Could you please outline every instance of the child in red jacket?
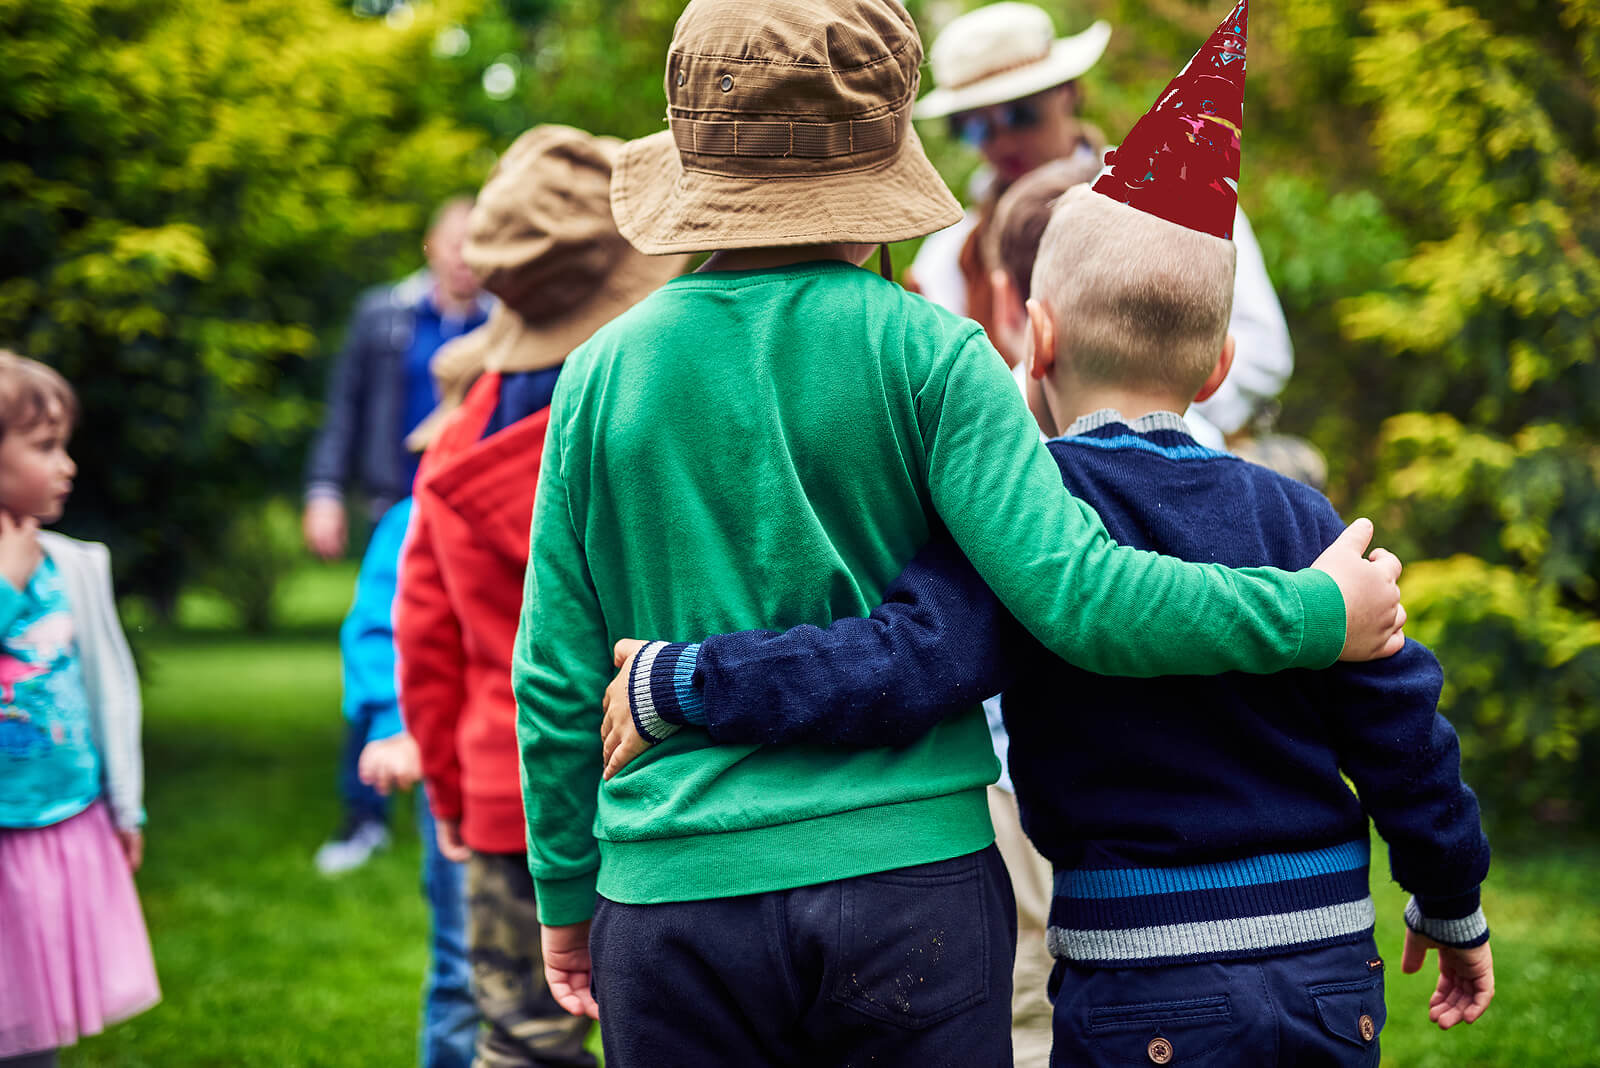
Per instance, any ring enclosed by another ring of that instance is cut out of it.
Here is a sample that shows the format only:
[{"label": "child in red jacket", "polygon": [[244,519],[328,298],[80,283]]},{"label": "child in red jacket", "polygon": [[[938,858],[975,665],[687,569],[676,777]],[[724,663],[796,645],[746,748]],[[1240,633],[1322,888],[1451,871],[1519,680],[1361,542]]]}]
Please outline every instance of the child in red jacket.
[{"label": "child in red jacket", "polygon": [[528,551],[528,534],[552,391],[566,355],[594,331],[683,268],[682,258],[647,258],[633,251],[617,232],[608,203],[611,164],[618,142],[563,127],[543,126],[525,133],[503,156],[476,202],[465,257],[501,301],[485,326],[439,353],[434,373],[443,380],[480,366],[484,371],[458,405],[424,424],[429,443],[415,485],[415,509],[403,554],[395,620],[403,717],[420,748],[423,774],[443,853],[468,864],[468,947],[476,999],[487,1026],[479,1038],[480,1065],[594,1065],[583,1045],[590,1022],[564,1014],[545,986],[533,887],[527,866],[510,666]]}]

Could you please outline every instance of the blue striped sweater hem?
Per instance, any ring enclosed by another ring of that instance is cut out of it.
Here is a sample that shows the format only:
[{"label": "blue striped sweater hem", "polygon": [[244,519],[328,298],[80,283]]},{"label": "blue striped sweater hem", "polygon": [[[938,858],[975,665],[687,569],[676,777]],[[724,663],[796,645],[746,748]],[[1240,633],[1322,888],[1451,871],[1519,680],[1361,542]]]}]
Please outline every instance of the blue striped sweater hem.
[{"label": "blue striped sweater hem", "polygon": [[1316,850],[1268,854],[1224,862],[1169,868],[1058,870],[1048,932],[1048,945],[1054,956],[1096,966],[1153,966],[1202,961],[1259,957],[1358,940],[1372,931],[1375,915],[1369,891],[1369,842],[1363,839]]}]

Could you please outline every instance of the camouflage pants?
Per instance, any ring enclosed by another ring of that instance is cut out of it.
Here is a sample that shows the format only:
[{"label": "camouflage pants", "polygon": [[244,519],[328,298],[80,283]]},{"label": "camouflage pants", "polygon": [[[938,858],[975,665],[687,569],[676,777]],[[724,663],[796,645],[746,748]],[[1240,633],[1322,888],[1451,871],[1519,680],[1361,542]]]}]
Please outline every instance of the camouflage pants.
[{"label": "camouflage pants", "polygon": [[542,960],[534,888],[524,854],[492,854],[473,851],[467,865],[468,921],[468,950],[474,996],[486,1026],[479,1034],[474,1068],[514,1068],[554,1066],[592,1068],[598,1062],[583,1046],[593,1021],[570,1015],[558,1005],[547,988]]}]

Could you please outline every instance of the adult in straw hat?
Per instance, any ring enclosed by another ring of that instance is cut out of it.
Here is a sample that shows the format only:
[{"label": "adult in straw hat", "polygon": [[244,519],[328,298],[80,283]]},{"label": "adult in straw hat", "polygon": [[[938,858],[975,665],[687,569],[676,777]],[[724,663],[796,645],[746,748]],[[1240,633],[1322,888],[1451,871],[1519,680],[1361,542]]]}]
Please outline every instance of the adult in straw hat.
[{"label": "adult in straw hat", "polygon": [[[989,271],[982,253],[982,234],[1000,194],[1014,181],[1050,159],[1077,156],[1099,159],[1106,146],[1100,131],[1080,118],[1081,78],[1101,60],[1111,36],[1111,26],[1102,20],[1075,34],[1057,39],[1050,15],[1032,4],[1001,0],[956,17],[943,28],[929,52],[935,88],[919,101],[914,114],[920,120],[945,120],[953,134],[982,153],[986,164],[975,190],[975,205],[957,225],[926,240],[908,273],[908,284],[953,311],[975,318],[994,334],[995,316]],[[1294,361],[1287,326],[1247,218],[1237,212],[1233,237],[1239,253],[1231,331],[1239,343],[1234,370],[1217,394],[1191,412],[1191,429],[1203,443],[1221,448],[1225,438],[1240,435],[1283,389]],[[1009,363],[1015,364],[1021,355],[1001,348]]]},{"label": "adult in straw hat", "polygon": [[402,557],[395,617],[402,710],[418,749],[441,852],[467,864],[467,939],[474,994],[486,1025],[479,1035],[479,1063],[487,1065],[594,1065],[584,1045],[589,1023],[564,1013],[546,987],[521,803],[511,675],[512,647],[521,605],[531,517],[554,390],[567,356],[594,332],[687,266],[684,256],[646,257],[629,246],[615,227],[608,199],[619,141],[560,126],[540,126],[522,135],[497,162],[473,209],[463,255],[499,303],[484,327],[441,350],[433,366],[444,402],[411,440],[427,447],[414,490],[415,510]]}]

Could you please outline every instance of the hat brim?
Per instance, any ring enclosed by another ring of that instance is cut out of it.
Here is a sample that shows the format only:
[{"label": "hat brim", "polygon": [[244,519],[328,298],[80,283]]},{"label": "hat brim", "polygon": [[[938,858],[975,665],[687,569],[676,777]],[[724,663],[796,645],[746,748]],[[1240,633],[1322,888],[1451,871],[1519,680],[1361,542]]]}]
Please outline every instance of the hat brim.
[{"label": "hat brim", "polygon": [[544,369],[562,363],[570,353],[601,328],[682,271],[689,265],[687,257],[650,257],[624,245],[616,263],[589,299],[562,316],[529,321],[508,308],[506,313],[510,323],[506,335],[487,350],[484,369],[504,374]]},{"label": "hat brim", "polygon": [[737,177],[684,168],[672,132],[666,131],[623,144],[614,166],[611,187],[612,213],[623,236],[640,252],[653,255],[747,248],[836,243],[888,243],[925,236],[954,224],[962,215],[960,206],[926,156],[919,140],[909,125],[898,152],[886,162],[867,169],[786,177]]},{"label": "hat brim", "polygon": [[497,302],[485,324],[442,347],[429,365],[441,387],[441,403],[406,437],[407,448],[420,452],[431,443],[449,416],[461,403],[474,380],[483,372],[507,374],[545,369],[559,364],[598,330],[681,272],[689,265],[687,256],[648,256],[624,247],[611,271],[590,298],[563,315],[531,322],[502,302]]},{"label": "hat brim", "polygon": [[917,119],[935,119],[969,110],[996,105],[1032,95],[1076,79],[1094,67],[1106,49],[1112,30],[1108,22],[1100,19],[1081,33],[1055,41],[1048,55],[1039,61],[1004,71],[956,89],[936,88],[920,99],[914,107],[913,117]]}]

